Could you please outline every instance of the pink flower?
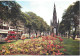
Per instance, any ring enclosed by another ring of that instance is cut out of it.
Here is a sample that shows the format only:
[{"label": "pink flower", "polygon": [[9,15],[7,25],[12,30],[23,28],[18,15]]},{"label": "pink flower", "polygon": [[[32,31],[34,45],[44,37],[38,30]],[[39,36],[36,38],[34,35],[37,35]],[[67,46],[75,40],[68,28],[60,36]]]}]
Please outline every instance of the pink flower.
[{"label": "pink flower", "polygon": [[2,46],[2,48],[7,48],[4,46]]},{"label": "pink flower", "polygon": [[49,41],[49,44],[51,44],[51,41]]},{"label": "pink flower", "polygon": [[58,49],[58,54],[60,52]]}]

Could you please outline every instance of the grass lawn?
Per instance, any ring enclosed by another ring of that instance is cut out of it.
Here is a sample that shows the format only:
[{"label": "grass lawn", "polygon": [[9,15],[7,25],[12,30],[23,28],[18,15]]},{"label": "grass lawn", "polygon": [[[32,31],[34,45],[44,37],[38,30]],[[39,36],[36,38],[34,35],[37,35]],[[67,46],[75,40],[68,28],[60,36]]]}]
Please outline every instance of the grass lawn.
[{"label": "grass lawn", "polygon": [[79,45],[80,47],[79,42],[80,40],[74,40],[71,38],[69,39],[65,37],[63,37],[64,41],[63,39],[64,47],[67,51],[65,53],[69,55],[79,55],[80,50],[79,52]]},{"label": "grass lawn", "polygon": [[[18,41],[15,40],[10,43],[4,42],[0,42],[0,51],[2,49],[1,46],[5,45],[6,46],[10,44],[17,44],[23,42],[23,40],[16,40]],[[27,41],[31,40],[29,39],[25,39],[24,42]]]}]

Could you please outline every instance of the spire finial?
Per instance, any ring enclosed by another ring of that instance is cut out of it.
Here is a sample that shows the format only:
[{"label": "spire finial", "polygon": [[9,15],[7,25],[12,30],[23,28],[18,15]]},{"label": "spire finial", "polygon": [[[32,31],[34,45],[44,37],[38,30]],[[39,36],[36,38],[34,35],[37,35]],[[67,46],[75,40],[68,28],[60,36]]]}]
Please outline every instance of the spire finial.
[{"label": "spire finial", "polygon": [[55,5],[55,1],[54,4],[54,9],[56,6]]},{"label": "spire finial", "polygon": [[54,3],[54,8],[55,6],[55,1]]},{"label": "spire finial", "polygon": [[59,24],[59,20],[58,18],[58,22]]}]

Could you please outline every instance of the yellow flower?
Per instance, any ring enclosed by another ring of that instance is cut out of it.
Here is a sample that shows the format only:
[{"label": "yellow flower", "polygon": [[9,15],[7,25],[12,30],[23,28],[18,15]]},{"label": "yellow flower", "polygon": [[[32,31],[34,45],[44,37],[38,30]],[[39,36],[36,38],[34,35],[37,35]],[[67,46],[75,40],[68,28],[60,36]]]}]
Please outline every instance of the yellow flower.
[{"label": "yellow flower", "polygon": [[28,46],[27,46],[28,48],[30,47]]},{"label": "yellow flower", "polygon": [[31,46],[33,46],[32,43]]},{"label": "yellow flower", "polygon": [[55,50],[55,48],[52,49]]},{"label": "yellow flower", "polygon": [[41,50],[40,53],[41,54],[43,54]]},{"label": "yellow flower", "polygon": [[29,48],[33,51],[34,51],[34,48]]},{"label": "yellow flower", "polygon": [[39,44],[34,44],[37,46]]},{"label": "yellow flower", "polygon": [[40,50],[41,48],[42,47],[37,47],[37,50]]},{"label": "yellow flower", "polygon": [[47,56],[49,53],[46,53]]},{"label": "yellow flower", "polygon": [[21,50],[21,48],[18,48],[18,50]]},{"label": "yellow flower", "polygon": [[7,54],[10,54],[10,51],[6,51]]},{"label": "yellow flower", "polygon": [[7,53],[4,54],[7,55]]},{"label": "yellow flower", "polygon": [[34,50],[37,51],[37,49]]},{"label": "yellow flower", "polygon": [[26,51],[27,52],[28,52],[27,48]]},{"label": "yellow flower", "polygon": [[53,52],[53,55],[55,55],[55,52]]}]

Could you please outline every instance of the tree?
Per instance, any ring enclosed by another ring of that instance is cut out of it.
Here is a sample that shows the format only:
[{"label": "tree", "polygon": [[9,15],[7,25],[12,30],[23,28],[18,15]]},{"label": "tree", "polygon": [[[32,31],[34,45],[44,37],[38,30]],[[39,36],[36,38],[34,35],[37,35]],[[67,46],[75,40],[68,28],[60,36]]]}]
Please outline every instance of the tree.
[{"label": "tree", "polygon": [[[73,28],[72,27],[76,28],[75,29],[73,36],[73,39],[75,39],[77,26],[79,25],[79,20],[78,22],[79,16],[78,18],[79,14],[79,1],[76,1],[76,2],[69,6],[65,12],[62,17],[63,18],[61,24],[60,25],[60,29],[59,27],[60,31],[64,31],[61,33],[65,33],[67,30],[70,37],[70,33]],[[62,26],[62,24],[63,24],[63,25]],[[62,29],[61,30],[61,28],[62,28]],[[71,28],[72,28],[72,29],[71,30]],[[66,30],[65,31],[65,29],[66,29]]]},{"label": "tree", "polygon": [[32,26],[32,22],[31,17],[27,14],[23,12],[22,13],[20,18],[22,22],[23,24],[24,22],[24,27],[25,29],[24,30],[25,32],[27,27],[29,29],[28,34],[29,32],[29,37],[30,39],[30,34]]},{"label": "tree", "polygon": [[[11,26],[14,26],[17,30],[18,31],[18,27],[19,25],[18,25],[19,15],[21,14],[21,10],[20,10],[21,6],[17,2],[14,1],[0,1],[0,19],[6,22],[8,22],[8,24],[10,23]],[[11,23],[10,22],[11,22]]]},{"label": "tree", "polygon": [[15,26],[16,29],[17,27],[17,20],[20,18],[18,18],[21,12],[20,8],[22,7],[16,2],[14,1],[0,1],[0,15],[1,13],[0,17],[2,20],[7,21],[11,21],[13,26]]},{"label": "tree", "polygon": [[76,35],[77,35],[77,30],[76,32],[77,28],[77,27],[79,24],[79,1],[78,1],[74,3],[72,11],[73,13],[73,21],[75,30],[73,34],[74,34],[73,37],[74,40]]},{"label": "tree", "polygon": [[7,20],[11,20],[9,19],[13,20],[11,19],[13,18],[17,16],[18,16],[19,12],[20,14],[20,9],[21,7],[17,2],[13,1],[0,1],[0,15],[1,13],[0,18],[5,21]]},{"label": "tree", "polygon": [[37,31],[40,31],[40,36],[41,34],[41,32],[47,31],[47,27],[48,27],[47,23],[42,19],[44,18],[40,18],[42,17],[36,15],[35,13],[31,12],[27,12],[26,11],[27,15],[29,15],[32,20],[32,28],[35,30],[36,34],[37,37]]},{"label": "tree", "polygon": [[[20,8],[21,9],[21,6],[17,2],[14,1],[0,1],[0,18],[2,20],[10,23],[11,26],[15,27],[15,29],[17,29],[18,32],[18,27],[22,26],[19,24],[19,21],[21,21],[21,23],[23,23],[24,25],[23,25],[25,29],[24,30],[26,30],[27,27],[29,29],[29,37],[30,37],[30,32],[31,32],[31,30],[35,30],[37,36],[37,31],[40,31],[40,34],[41,34],[41,32],[44,32],[44,31],[49,31],[49,27],[46,22],[43,20],[43,18],[40,17],[40,16],[37,16],[35,13],[32,12],[26,12],[24,13],[24,12],[21,12]],[[10,22],[11,22],[11,23]],[[26,31],[25,32],[26,32]]]}]

